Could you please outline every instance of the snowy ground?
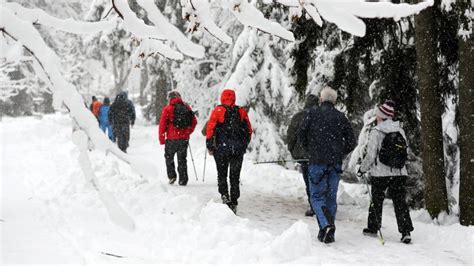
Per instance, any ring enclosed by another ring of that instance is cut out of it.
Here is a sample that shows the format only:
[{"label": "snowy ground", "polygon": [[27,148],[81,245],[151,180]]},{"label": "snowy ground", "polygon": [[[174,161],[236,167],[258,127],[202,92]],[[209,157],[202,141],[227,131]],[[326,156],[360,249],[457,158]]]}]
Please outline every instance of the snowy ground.
[{"label": "snowy ground", "polygon": [[156,127],[135,126],[132,131],[130,155],[153,162],[160,176],[143,178],[133,173],[128,165],[97,151],[91,153],[93,166],[101,186],[111,192],[117,201],[135,222],[135,230],[130,232],[112,223],[104,206],[93,186],[85,181],[77,161],[79,152],[71,140],[71,120],[66,116],[59,114],[40,118],[4,118],[0,124],[1,142],[1,261],[1,265],[30,263],[43,264],[59,263],[92,264],[119,263],[251,263],[358,264],[473,264],[473,227],[462,227],[451,217],[446,217],[439,226],[429,220],[425,211],[411,211],[414,222],[413,245],[400,244],[391,202],[387,201],[384,211],[383,228],[386,245],[382,247],[377,239],[363,236],[361,231],[366,222],[368,198],[362,185],[341,184],[337,222],[336,242],[327,246],[316,240],[317,227],[316,221],[303,215],[307,206],[303,183],[299,173],[274,165],[254,165],[249,159],[244,162],[239,212],[237,217],[225,206],[220,204],[217,190],[215,164],[212,157],[207,158],[206,181],[202,182],[204,151],[203,138],[196,132],[191,141],[199,181],[195,181],[191,160],[188,156],[190,181],[187,187],[167,185],[162,146],[158,145]]}]

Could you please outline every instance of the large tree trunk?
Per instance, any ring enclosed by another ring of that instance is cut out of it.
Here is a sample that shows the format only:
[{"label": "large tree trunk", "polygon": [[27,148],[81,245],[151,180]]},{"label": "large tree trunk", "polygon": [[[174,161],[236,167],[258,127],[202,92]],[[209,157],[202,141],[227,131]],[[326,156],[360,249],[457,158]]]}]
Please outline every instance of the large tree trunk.
[{"label": "large tree trunk", "polygon": [[415,26],[416,48],[418,63],[417,69],[418,75],[418,82],[421,110],[421,123],[423,171],[425,180],[425,202],[427,210],[434,219],[440,213],[448,210],[447,192],[445,176],[443,144],[442,125],[443,104],[438,79],[437,46],[435,16],[435,11],[436,7],[430,7],[415,17],[416,28]]},{"label": "large tree trunk", "polygon": [[[460,188],[459,197],[460,221],[462,225],[474,225],[474,64],[474,39],[471,33],[468,39],[460,38],[459,45],[459,114],[460,142],[459,140],[460,154]],[[467,7],[464,11],[471,7]]]}]

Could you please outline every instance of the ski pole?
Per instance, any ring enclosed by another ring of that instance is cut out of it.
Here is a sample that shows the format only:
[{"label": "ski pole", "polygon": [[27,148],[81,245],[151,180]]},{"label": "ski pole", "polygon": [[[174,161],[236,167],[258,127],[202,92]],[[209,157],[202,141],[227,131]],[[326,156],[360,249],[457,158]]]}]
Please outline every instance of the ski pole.
[{"label": "ski pole", "polygon": [[205,149],[204,164],[203,173],[202,182],[204,182],[205,178],[206,165],[207,153],[207,149]]},{"label": "ski pole", "polygon": [[299,159],[297,160],[282,160],[268,161],[254,162],[254,164],[267,164],[278,163],[295,162],[307,162],[310,160],[306,159]]},{"label": "ski pole", "polygon": [[198,180],[197,174],[194,161],[192,152],[190,143],[188,146],[189,146],[189,149],[192,161],[194,171],[196,179],[197,182]]},{"label": "ski pole", "polygon": [[[381,229],[381,225],[378,220],[376,213],[375,216],[375,217],[377,225],[379,226],[378,231],[380,237],[380,241],[383,246],[385,244]],[[370,199],[370,207],[373,207],[375,212],[375,207],[373,205],[372,194],[369,187],[367,180],[364,178],[365,179],[365,183],[367,187]]]}]

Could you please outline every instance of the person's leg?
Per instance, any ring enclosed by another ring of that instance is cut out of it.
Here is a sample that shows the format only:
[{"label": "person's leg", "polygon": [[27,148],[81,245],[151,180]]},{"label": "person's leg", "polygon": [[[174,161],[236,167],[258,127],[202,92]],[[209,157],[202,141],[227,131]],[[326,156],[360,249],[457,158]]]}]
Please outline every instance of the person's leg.
[{"label": "person's leg", "polygon": [[117,140],[118,148],[124,152],[126,152],[126,147],[127,149],[126,142],[126,131],[125,126],[120,125],[116,125],[115,127],[114,125],[114,131],[116,134]]},{"label": "person's leg", "polygon": [[129,146],[130,134],[130,124],[129,126],[128,124],[124,126],[125,143],[125,148],[126,150]]},{"label": "person's leg", "polygon": [[[305,181],[305,185],[308,203],[310,208],[311,209],[306,212],[306,215],[310,216],[314,215],[314,211],[311,205],[310,194],[309,176],[308,169],[308,162],[301,162],[301,167],[304,183]],[[312,213],[312,214],[310,213],[311,211]],[[308,215],[309,214],[311,215]]]},{"label": "person's leg", "polygon": [[178,145],[177,150],[178,166],[179,180],[179,184],[185,186],[188,182],[187,161],[187,152],[189,141],[184,139],[182,140],[177,140]]},{"label": "person's leg", "polygon": [[108,136],[111,141],[115,141],[113,130],[111,125],[109,124],[107,124],[107,126]]},{"label": "person's leg", "polygon": [[221,195],[223,201],[227,201],[226,204],[230,200],[229,197],[227,178],[228,171],[229,165],[229,159],[228,157],[225,153],[217,151],[214,154],[214,158],[216,163],[217,171],[218,191]]},{"label": "person's leg", "polygon": [[399,232],[403,234],[404,233],[408,233],[413,231],[413,227],[411,218],[409,213],[409,209],[406,203],[406,192],[405,185],[407,177],[403,176],[396,176],[398,177],[393,177],[388,188],[389,195],[390,195],[393,201],[396,218]]},{"label": "person's leg", "polygon": [[243,158],[243,154],[239,154],[234,156],[230,159],[230,177],[229,175],[230,182],[230,197],[231,203],[234,207],[238,205],[238,200],[240,196],[240,174],[242,166]]},{"label": "person's leg", "polygon": [[176,152],[177,148],[175,147],[177,146],[175,141],[173,140],[166,140],[165,145],[165,153],[164,155],[166,164],[167,172],[168,177],[170,181],[170,184],[172,184],[176,181],[177,177],[175,169],[174,156]]},{"label": "person's leg", "polygon": [[328,191],[326,199],[326,206],[331,216],[334,225],[337,209],[337,194],[340,178],[339,174],[340,168],[338,165],[336,168],[332,167],[330,169],[328,175],[329,176],[328,181]]},{"label": "person's leg", "polygon": [[319,222],[320,229],[327,227],[329,223],[323,211],[324,208],[326,208],[326,197],[328,186],[327,178],[328,178],[326,171],[327,165],[309,164],[309,181],[311,197],[311,204],[315,212],[317,221]]},{"label": "person's leg", "polygon": [[368,221],[368,229],[375,232],[381,227],[382,221],[382,213],[383,203],[385,196],[385,192],[387,188],[389,182],[387,177],[372,177],[371,181],[372,185],[371,190],[372,196],[371,203],[369,208]]},{"label": "person's leg", "polygon": [[106,132],[107,125],[104,123],[99,123],[99,126],[104,133]]}]

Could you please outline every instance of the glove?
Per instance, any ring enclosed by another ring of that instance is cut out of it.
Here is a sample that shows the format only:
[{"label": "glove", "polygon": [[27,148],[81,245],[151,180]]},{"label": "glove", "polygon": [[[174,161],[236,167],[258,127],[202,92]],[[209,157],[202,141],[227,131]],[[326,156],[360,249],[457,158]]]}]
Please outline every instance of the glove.
[{"label": "glove", "polygon": [[131,127],[133,127],[135,122],[134,120],[132,121],[131,122]]}]

